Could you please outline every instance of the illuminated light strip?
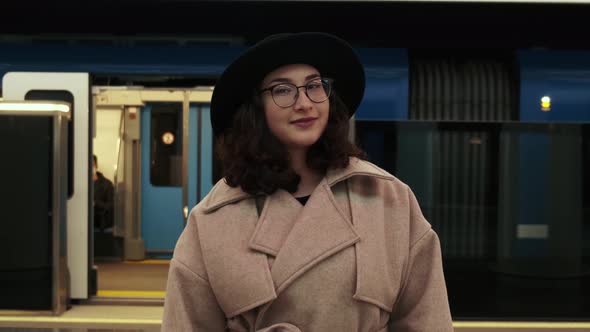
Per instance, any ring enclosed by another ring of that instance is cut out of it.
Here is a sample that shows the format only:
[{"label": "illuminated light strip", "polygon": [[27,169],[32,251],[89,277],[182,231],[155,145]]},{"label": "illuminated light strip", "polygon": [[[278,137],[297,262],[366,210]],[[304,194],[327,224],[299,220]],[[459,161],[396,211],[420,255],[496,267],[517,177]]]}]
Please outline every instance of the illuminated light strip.
[{"label": "illuminated light strip", "polygon": [[142,261],[125,261],[124,264],[129,264],[133,265],[135,264],[139,265],[144,264],[163,265],[167,265],[170,264],[170,260],[146,260]]},{"label": "illuminated light strip", "polygon": [[163,291],[132,291],[110,290],[97,290],[97,296],[102,297],[139,297],[160,298],[164,298],[167,292]]},{"label": "illuminated light strip", "polygon": [[66,105],[62,104],[48,103],[14,103],[2,102],[0,105],[0,111],[40,111],[38,112],[55,111],[64,112],[66,113],[70,111],[70,107]]},{"label": "illuminated light strip", "polygon": [[568,329],[570,328],[575,329],[586,328],[590,329],[590,322],[490,322],[460,322],[455,321],[452,325],[456,328],[460,327],[465,328],[528,328],[545,329],[549,330],[558,328],[561,329]]}]

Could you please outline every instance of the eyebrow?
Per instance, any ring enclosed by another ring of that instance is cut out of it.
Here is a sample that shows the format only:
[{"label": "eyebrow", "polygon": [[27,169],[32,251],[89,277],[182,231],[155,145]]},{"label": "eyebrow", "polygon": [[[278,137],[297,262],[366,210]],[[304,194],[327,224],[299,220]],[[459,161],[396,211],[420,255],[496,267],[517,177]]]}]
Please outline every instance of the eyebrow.
[{"label": "eyebrow", "polygon": [[[267,84],[270,84],[275,82],[280,83],[291,83],[292,81],[291,79],[285,78],[280,78],[280,77],[272,80]],[[317,78],[322,77],[318,74],[313,74],[306,76],[304,80],[307,81],[314,78]]]}]

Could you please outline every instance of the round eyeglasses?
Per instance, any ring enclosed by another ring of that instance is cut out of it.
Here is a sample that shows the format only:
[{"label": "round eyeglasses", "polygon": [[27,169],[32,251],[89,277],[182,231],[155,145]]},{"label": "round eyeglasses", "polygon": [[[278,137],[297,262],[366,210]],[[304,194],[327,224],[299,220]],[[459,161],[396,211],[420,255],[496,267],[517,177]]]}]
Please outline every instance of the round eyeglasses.
[{"label": "round eyeglasses", "polygon": [[333,80],[329,78],[317,78],[301,86],[297,86],[290,83],[280,83],[261,90],[258,92],[261,94],[267,91],[270,91],[273,100],[276,105],[282,108],[286,108],[295,104],[299,96],[299,88],[305,88],[305,94],[313,103],[320,103],[326,101],[330,96],[332,89]]}]

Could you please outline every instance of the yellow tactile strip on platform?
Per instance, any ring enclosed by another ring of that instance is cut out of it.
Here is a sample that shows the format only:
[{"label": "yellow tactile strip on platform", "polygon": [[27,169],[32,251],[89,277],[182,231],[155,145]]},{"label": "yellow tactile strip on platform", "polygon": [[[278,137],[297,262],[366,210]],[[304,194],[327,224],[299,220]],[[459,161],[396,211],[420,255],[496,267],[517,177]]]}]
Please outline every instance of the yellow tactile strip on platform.
[{"label": "yellow tactile strip on platform", "polygon": [[590,322],[513,322],[475,321],[471,322],[463,321],[454,321],[453,325],[456,332],[492,332],[496,331],[509,332],[535,332],[539,331],[564,332],[590,332]]},{"label": "yellow tactile strip on platform", "polygon": [[97,290],[97,296],[102,297],[114,297],[135,298],[165,298],[166,292],[162,291],[148,291],[126,290]]},{"label": "yellow tactile strip on platform", "polygon": [[122,263],[127,264],[143,264],[162,265],[168,265],[170,264],[170,260],[159,260],[151,259],[153,260],[134,261],[125,261]]},{"label": "yellow tactile strip on platform", "polygon": [[118,328],[133,329],[146,329],[157,331],[160,329],[163,312],[163,306],[122,306],[100,305],[77,305],[60,316],[0,316],[0,327],[47,328],[89,328],[112,329]]}]

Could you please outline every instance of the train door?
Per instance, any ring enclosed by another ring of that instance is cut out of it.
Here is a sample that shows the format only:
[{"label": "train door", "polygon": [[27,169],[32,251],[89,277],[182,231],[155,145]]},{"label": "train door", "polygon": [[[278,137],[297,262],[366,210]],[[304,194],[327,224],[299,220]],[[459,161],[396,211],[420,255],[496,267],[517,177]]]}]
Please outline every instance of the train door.
[{"label": "train door", "polygon": [[145,251],[147,256],[165,258],[171,255],[177,240],[185,225],[189,212],[211,188],[211,136],[208,105],[204,103],[192,103],[188,108],[188,122],[184,117],[183,103],[175,102],[150,102],[141,109],[141,139],[142,143],[141,176],[142,193],[141,198],[141,231],[145,246]]},{"label": "train door", "polygon": [[91,155],[90,130],[93,126],[89,103],[90,97],[90,81],[88,73],[54,73],[32,72],[9,72],[2,77],[2,87],[4,100],[58,100],[72,103],[72,119],[69,125],[68,180],[67,225],[67,261],[70,277],[70,297],[76,299],[87,299],[91,290],[89,286],[92,264],[91,251],[89,247],[90,240],[88,231],[91,220],[89,209],[91,196],[89,195],[90,181],[90,161]]}]

